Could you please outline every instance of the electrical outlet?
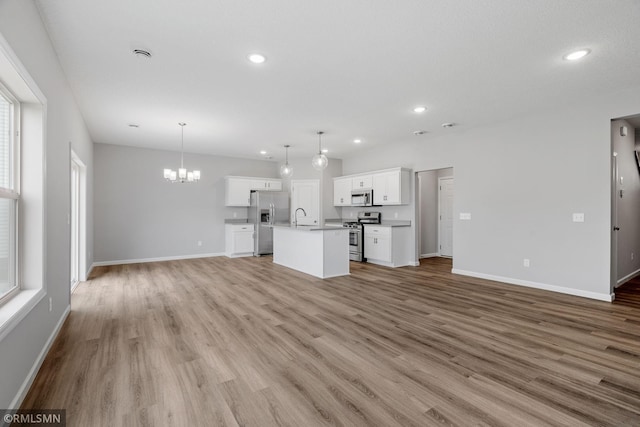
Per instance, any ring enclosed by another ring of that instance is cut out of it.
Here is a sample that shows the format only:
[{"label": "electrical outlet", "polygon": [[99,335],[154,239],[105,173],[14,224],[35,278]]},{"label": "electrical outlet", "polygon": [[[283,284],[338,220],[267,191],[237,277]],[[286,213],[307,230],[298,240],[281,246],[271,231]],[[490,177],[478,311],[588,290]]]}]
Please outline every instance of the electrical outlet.
[{"label": "electrical outlet", "polygon": [[528,268],[529,266],[530,268],[530,260],[528,259],[524,259],[523,262],[523,266]]},{"label": "electrical outlet", "polygon": [[394,218],[397,219],[398,217],[398,212],[395,212],[394,214]]},{"label": "electrical outlet", "polygon": [[462,220],[471,220],[471,213],[460,213],[459,215],[459,219]]},{"label": "electrical outlet", "polygon": [[237,218],[237,212],[233,212],[233,218]]},{"label": "electrical outlet", "polygon": [[201,247],[203,242],[200,240],[197,241],[197,246]]},{"label": "electrical outlet", "polygon": [[585,217],[584,213],[573,213],[573,222],[583,222],[585,221]]},{"label": "electrical outlet", "polygon": [[353,212],[350,212],[350,217],[353,217]]},{"label": "electrical outlet", "polygon": [[53,305],[52,301],[52,297],[50,297],[49,300],[49,312],[52,312]]},{"label": "electrical outlet", "polygon": [[631,260],[634,260],[634,252],[631,252]]}]

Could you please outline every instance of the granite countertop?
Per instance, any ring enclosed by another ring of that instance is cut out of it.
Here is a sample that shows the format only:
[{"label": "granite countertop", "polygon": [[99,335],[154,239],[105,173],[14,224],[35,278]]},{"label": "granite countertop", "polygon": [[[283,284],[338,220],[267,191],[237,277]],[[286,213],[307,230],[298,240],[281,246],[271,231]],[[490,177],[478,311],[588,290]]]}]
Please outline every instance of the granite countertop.
[{"label": "granite countertop", "polygon": [[383,220],[379,225],[383,226],[396,227],[400,227],[411,226],[411,221],[409,220]]},{"label": "granite countertop", "polygon": [[225,219],[224,222],[226,224],[244,224],[248,223],[248,219],[246,218],[234,218],[230,219]]},{"label": "granite countertop", "polygon": [[299,231],[326,231],[330,230],[334,231],[339,230],[348,230],[347,228],[335,227],[331,226],[309,225],[301,225],[297,226],[290,224],[276,224],[274,225],[270,225],[267,227],[276,228],[281,228],[294,230]]}]

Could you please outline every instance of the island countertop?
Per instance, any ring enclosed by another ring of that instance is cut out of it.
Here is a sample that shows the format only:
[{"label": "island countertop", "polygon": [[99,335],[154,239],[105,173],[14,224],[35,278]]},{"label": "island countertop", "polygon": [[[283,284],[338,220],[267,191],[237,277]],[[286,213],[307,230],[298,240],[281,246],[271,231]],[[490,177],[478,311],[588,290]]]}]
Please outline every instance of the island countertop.
[{"label": "island countertop", "polygon": [[310,225],[298,225],[298,226],[290,224],[276,224],[272,225],[267,225],[268,227],[273,228],[289,229],[292,230],[305,232],[314,231],[328,231],[326,230],[336,231],[343,230],[348,231],[348,228],[344,228],[332,226]]}]

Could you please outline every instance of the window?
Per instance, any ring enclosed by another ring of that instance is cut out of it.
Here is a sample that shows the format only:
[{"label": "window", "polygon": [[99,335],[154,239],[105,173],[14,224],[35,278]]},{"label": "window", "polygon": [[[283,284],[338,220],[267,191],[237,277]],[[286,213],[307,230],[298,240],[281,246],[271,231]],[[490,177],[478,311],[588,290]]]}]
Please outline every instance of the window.
[{"label": "window", "polygon": [[18,289],[17,264],[17,226],[19,195],[17,182],[18,170],[18,136],[19,104],[9,91],[0,85],[0,303]]}]

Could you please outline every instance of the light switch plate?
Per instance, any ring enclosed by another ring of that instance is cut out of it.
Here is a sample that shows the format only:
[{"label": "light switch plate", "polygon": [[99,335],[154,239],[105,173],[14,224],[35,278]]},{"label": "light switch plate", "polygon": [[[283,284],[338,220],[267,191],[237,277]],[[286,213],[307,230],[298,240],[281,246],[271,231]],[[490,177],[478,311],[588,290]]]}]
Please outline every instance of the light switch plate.
[{"label": "light switch plate", "polygon": [[584,213],[573,213],[573,222],[583,222],[585,221],[585,217]]}]

